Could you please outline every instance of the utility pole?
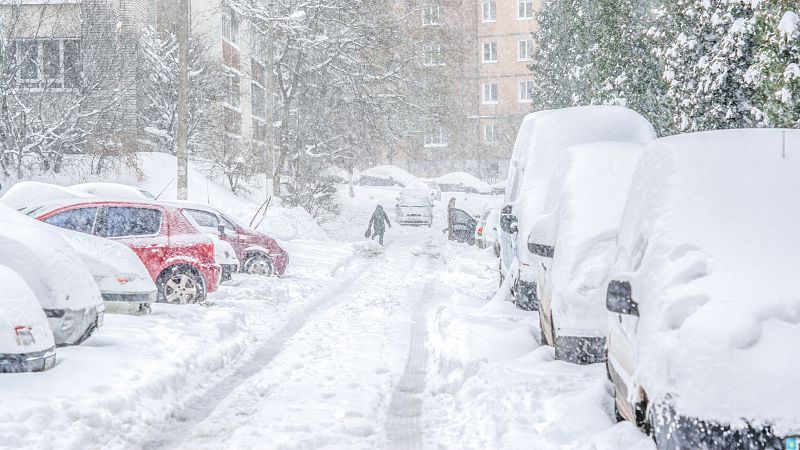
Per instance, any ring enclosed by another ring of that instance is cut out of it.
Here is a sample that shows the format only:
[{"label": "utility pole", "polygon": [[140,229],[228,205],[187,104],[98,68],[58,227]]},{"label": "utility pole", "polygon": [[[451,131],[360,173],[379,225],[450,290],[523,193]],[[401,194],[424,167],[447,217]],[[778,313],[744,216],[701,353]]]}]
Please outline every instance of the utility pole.
[{"label": "utility pole", "polygon": [[189,19],[190,14],[189,0],[179,0],[178,25],[179,56],[178,73],[178,99],[177,112],[178,118],[176,155],[177,163],[177,196],[179,200],[188,200],[188,76]]},{"label": "utility pole", "polygon": [[266,57],[266,66],[265,83],[267,118],[265,156],[265,190],[267,199],[280,192],[274,192],[273,180],[277,172],[274,142],[275,109],[274,92],[274,44],[273,39],[274,35],[271,24],[268,25],[266,48],[267,52]]}]

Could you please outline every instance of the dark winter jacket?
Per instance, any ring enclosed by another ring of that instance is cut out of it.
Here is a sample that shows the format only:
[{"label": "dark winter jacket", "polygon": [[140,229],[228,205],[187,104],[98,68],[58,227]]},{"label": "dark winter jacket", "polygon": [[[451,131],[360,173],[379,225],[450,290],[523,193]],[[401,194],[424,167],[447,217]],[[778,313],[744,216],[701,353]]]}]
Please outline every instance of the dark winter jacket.
[{"label": "dark winter jacket", "polygon": [[388,224],[391,228],[391,224],[388,217],[381,205],[378,205],[373,213],[368,226],[368,230],[375,228],[374,229],[375,234],[383,234],[385,231],[385,225]]}]

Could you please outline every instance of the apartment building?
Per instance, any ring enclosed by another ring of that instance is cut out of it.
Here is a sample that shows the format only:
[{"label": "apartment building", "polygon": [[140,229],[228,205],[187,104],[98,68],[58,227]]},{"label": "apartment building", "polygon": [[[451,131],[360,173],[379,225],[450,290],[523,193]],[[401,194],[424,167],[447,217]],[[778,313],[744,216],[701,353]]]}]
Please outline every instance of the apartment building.
[{"label": "apartment building", "polygon": [[525,114],[529,113],[531,101],[532,77],[528,68],[533,50],[532,32],[536,29],[535,14],[540,8],[542,0],[474,0],[480,2],[480,16],[476,27],[479,59],[477,83],[478,81],[477,118],[480,136],[480,144],[483,151],[500,161],[508,158],[519,126]]},{"label": "apartment building", "polygon": [[455,170],[468,171],[491,182],[505,177],[507,165],[519,125],[530,108],[531,73],[528,69],[533,48],[532,33],[535,28],[535,13],[540,8],[541,0],[421,0],[421,4],[412,2],[418,15],[411,14],[410,32],[419,32],[426,47],[422,49],[425,78],[429,91],[426,97],[442,106],[441,112],[434,115],[425,129],[409,143],[409,148],[394,162],[421,176],[433,176]]},{"label": "apartment building", "polygon": [[[268,159],[266,142],[268,138],[267,117],[269,104],[266,86],[267,68],[267,36],[251,25],[223,0],[190,0],[192,34],[206,40],[210,55],[222,64],[224,72],[224,91],[219,106],[221,110],[220,136],[221,140],[219,144],[230,150],[231,154],[251,154],[256,158],[246,163],[263,166]],[[172,32],[176,31],[177,13],[174,0],[158,0],[156,23],[159,31]],[[250,152],[240,152],[244,147]]]}]

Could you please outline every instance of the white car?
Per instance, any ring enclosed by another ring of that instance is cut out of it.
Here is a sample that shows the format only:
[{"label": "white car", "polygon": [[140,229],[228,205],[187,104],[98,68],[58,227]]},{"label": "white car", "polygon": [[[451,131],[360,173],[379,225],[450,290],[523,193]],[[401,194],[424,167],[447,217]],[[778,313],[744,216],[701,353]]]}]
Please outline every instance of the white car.
[{"label": "white car", "polygon": [[538,280],[539,318],[543,344],[554,346],[556,359],[583,364],[605,361],[605,337],[608,329],[605,308],[605,280],[610,263],[613,259],[618,227],[623,213],[633,173],[644,146],[625,142],[599,142],[576,146],[563,151],[553,173],[544,208],[544,212],[533,226],[528,241],[528,250],[539,256],[542,268]]},{"label": "white car", "polygon": [[35,294],[20,276],[15,271],[4,265],[0,265],[0,281],[3,287],[0,291],[0,373],[11,373],[44,371],[54,367],[56,360],[54,337],[44,313]]},{"label": "white car", "polygon": [[104,198],[132,200],[154,200],[155,196],[147,190],[132,186],[123,184],[103,182],[89,182],[70,186],[69,189]]},{"label": "white car", "polygon": [[424,190],[404,189],[398,198],[396,208],[396,222],[402,226],[426,226],[431,227],[433,222],[433,205],[428,191]]},{"label": "white car", "polygon": [[499,209],[495,208],[490,208],[483,213],[478,219],[478,224],[476,230],[476,244],[479,248],[484,249],[492,247],[494,250],[496,256],[500,257],[499,236]]},{"label": "white car", "polygon": [[[240,263],[236,255],[235,250],[231,244],[221,239],[218,234],[211,232],[213,233],[205,233],[212,239],[214,246],[215,262],[222,267],[222,271],[221,282],[232,280],[232,274],[238,271]],[[195,225],[198,229],[202,229],[199,225]],[[192,217],[188,214],[184,214],[189,218]],[[191,220],[196,224],[192,218]]]},{"label": "white car", "polygon": [[104,307],[102,297],[92,274],[70,244],[58,233],[52,230],[49,226],[21,214],[0,204],[0,264],[8,266],[20,275],[35,293],[48,320],[57,345],[76,345],[81,343],[103,324]]},{"label": "white car", "polygon": [[156,301],[157,295],[156,286],[143,263],[135,253],[127,246],[109,239],[69,230],[55,226],[51,226],[54,231],[64,237],[84,263],[92,275],[102,296],[106,313],[138,315],[146,314],[151,312],[151,305]]},{"label": "white car", "polygon": [[688,134],[659,139],[647,147],[636,170],[619,230],[616,256],[608,277],[608,372],[615,389],[615,405],[619,416],[651,430],[659,449],[795,449],[800,431],[800,390],[797,385],[800,362],[800,299],[797,286],[800,249],[800,175],[800,130],[741,129]]},{"label": "white car", "polygon": [[559,155],[564,149],[580,144],[601,141],[617,141],[644,144],[655,138],[655,132],[652,126],[644,117],[629,109],[616,106],[597,105],[538,112],[526,116],[518,134],[509,168],[509,173],[500,220],[501,262],[501,278],[511,278],[511,293],[517,306],[524,310],[535,310],[539,307],[536,295],[539,266],[538,257],[528,250],[527,241],[532,226],[542,212],[552,173]]}]

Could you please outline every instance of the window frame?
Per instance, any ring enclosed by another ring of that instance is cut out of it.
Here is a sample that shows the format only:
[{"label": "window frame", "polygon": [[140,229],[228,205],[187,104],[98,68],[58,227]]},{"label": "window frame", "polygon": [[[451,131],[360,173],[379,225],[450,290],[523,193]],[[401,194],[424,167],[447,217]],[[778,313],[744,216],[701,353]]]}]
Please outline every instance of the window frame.
[{"label": "window frame", "polygon": [[423,144],[425,148],[443,148],[449,146],[449,136],[447,132],[444,127],[440,125],[436,125],[431,127],[425,134]]},{"label": "window frame", "polygon": [[[497,21],[497,9],[496,0],[483,0],[482,5],[482,23],[493,23]],[[489,16],[487,18],[487,11]],[[486,10],[488,6],[488,11]]]},{"label": "window frame", "polygon": [[533,0],[517,0],[517,20],[532,20],[534,15],[533,10]]},{"label": "window frame", "polygon": [[[517,45],[517,59],[519,62],[530,61],[532,60],[533,44],[533,39],[525,39],[523,40],[518,40]],[[522,57],[523,53],[523,45],[524,43],[525,50],[524,54],[524,58]]]},{"label": "window frame", "polygon": [[497,82],[487,82],[482,84],[482,104],[487,105],[495,105],[499,103],[499,86]]},{"label": "window frame", "polygon": [[482,62],[484,64],[494,64],[498,62],[498,46],[496,41],[492,41],[483,43]]},{"label": "window frame", "polygon": [[[518,103],[531,103],[532,99],[531,95],[533,80],[519,80],[518,83]],[[524,89],[522,88],[524,83]]]},{"label": "window frame", "polygon": [[[494,121],[489,123],[484,123],[484,143],[489,144],[496,144],[498,141],[497,125]],[[492,139],[490,141],[489,137],[490,133],[489,134],[489,129],[491,129],[491,135]]]},{"label": "window frame", "polygon": [[[73,90],[80,88],[81,58],[81,40],[77,37],[65,37],[63,38],[19,38],[11,40],[5,50],[7,59],[13,58],[13,64],[12,70],[6,69],[7,73],[12,75],[13,83],[23,88],[34,90],[40,89]],[[57,68],[55,74],[48,74],[48,55],[57,57]],[[52,49],[55,43],[55,53],[46,51],[48,46]],[[26,73],[32,69],[34,74]],[[32,49],[34,55],[29,55]],[[68,67],[68,61],[73,63]],[[25,49],[24,55],[21,49]]]},{"label": "window frame", "polygon": [[437,1],[433,1],[433,2],[422,7],[422,26],[437,26],[444,25],[444,8],[442,4]]}]

